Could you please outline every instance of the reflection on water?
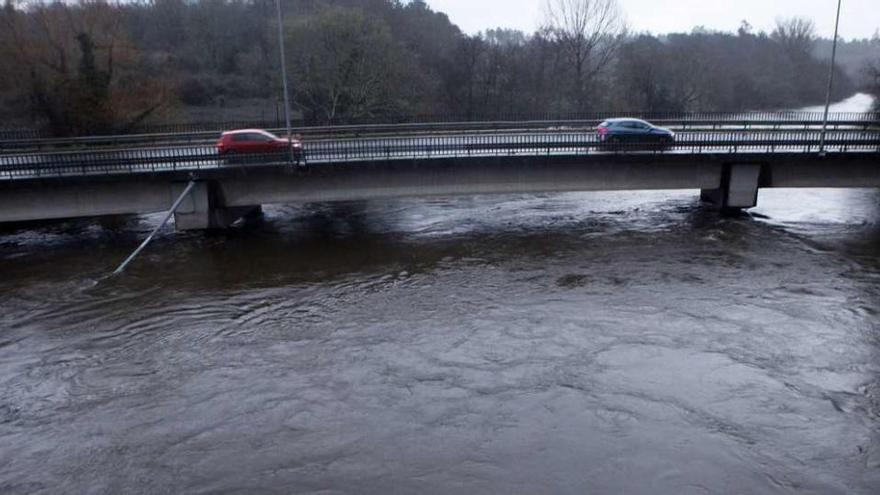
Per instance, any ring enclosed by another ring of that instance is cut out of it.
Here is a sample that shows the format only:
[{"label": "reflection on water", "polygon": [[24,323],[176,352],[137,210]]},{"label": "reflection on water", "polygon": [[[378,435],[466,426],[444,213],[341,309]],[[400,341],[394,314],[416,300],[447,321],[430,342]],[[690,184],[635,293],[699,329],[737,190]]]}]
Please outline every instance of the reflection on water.
[{"label": "reflection on water", "polygon": [[880,341],[877,320],[880,273],[880,198],[875,190],[764,191],[753,217],[723,218],[701,207],[694,192],[564,194],[416,200],[271,208],[262,221],[219,235],[165,233],[122,279],[105,278],[158,220],[153,216],[120,223],[80,222],[4,230],[0,241],[0,493],[295,492],[346,493],[876,493],[880,488]]},{"label": "reflection on water", "polygon": [[[850,97],[839,102],[834,103],[829,106],[829,112],[835,113],[868,112],[873,107],[874,99],[872,95],[865,93],[858,93]],[[802,108],[799,112],[819,113],[824,112],[824,105],[819,105]]]}]

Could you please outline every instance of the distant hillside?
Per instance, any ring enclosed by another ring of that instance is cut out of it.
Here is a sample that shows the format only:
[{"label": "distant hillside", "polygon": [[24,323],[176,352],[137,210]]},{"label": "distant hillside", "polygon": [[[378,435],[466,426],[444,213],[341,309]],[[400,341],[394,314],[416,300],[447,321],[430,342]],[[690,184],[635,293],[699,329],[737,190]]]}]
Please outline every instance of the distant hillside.
[{"label": "distant hillside", "polygon": [[[791,22],[791,32],[755,33],[745,28],[736,33],[697,31],[660,37],[628,34],[621,16],[593,31],[594,22],[553,25],[533,35],[499,28],[474,36],[465,35],[445,14],[432,10],[422,0],[283,0],[288,69],[296,117],[312,123],[336,123],[428,118],[487,118],[643,110],[661,112],[796,108],[824,101],[827,41],[815,42],[809,22]],[[280,120],[282,96],[273,0],[165,0],[113,3],[96,2],[16,3],[8,0],[0,13],[0,116],[7,125],[38,126],[58,135],[129,131],[149,124],[188,121]],[[838,100],[854,92],[858,66],[876,44],[854,42],[841,45],[841,71],[834,95]],[[616,16],[615,0],[596,0],[595,5],[607,5]]]},{"label": "distant hillside", "polygon": [[[880,37],[872,39],[842,41],[838,43],[837,62],[846,72],[849,76],[855,80],[860,80],[864,75],[864,71],[867,64],[880,58]],[[814,53],[817,58],[822,59],[830,60],[832,53],[833,42],[829,39],[821,39],[817,41]]]}]

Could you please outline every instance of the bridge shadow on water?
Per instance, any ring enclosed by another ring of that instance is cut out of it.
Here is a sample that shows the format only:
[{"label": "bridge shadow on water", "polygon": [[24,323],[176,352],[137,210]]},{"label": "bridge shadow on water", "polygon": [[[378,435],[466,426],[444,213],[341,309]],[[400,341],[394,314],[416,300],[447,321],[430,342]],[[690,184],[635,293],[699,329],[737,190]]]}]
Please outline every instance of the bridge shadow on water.
[{"label": "bridge shadow on water", "polygon": [[[268,208],[265,215],[248,220],[227,231],[204,233],[176,233],[167,228],[118,283],[173,283],[207,288],[318,282],[352,274],[430,271],[453,259],[474,263],[502,264],[511,260],[546,260],[574,258],[589,262],[658,261],[693,249],[704,262],[714,254],[718,263],[734,262],[737,257],[783,239],[804,244],[818,251],[844,251],[869,263],[880,255],[880,223],[856,224],[841,231],[837,226],[828,237],[808,221],[806,230],[768,218],[766,212],[729,216],[705,207],[690,193],[667,193],[622,200],[623,194],[562,194],[317,204]],[[156,215],[6,226],[0,233],[0,262],[13,280],[34,277],[101,278],[115,267],[156,224]],[[867,218],[880,218],[880,198],[861,204],[874,209],[862,213]]]},{"label": "bridge shadow on water", "polygon": [[[849,239],[815,239],[761,214],[726,216],[702,205],[692,193],[675,193],[620,201],[621,195],[564,194],[320,204],[268,208],[265,215],[218,233],[174,233],[170,228],[162,233],[125,275],[111,284],[163,284],[209,288],[231,288],[320,282],[352,274],[420,273],[442,267],[446,262],[463,260],[474,264],[503,264],[513,260],[539,263],[543,260],[577,259],[585,263],[622,263],[659,262],[670,257],[682,257],[686,262],[735,263],[781,241],[806,243],[818,251],[844,249],[869,257],[880,251],[880,228],[862,225],[851,228],[856,234]],[[128,254],[155,224],[155,217],[130,217],[92,221],[72,221],[55,224],[19,226],[0,232],[0,261],[15,280],[42,276],[100,279]],[[880,218],[880,210],[868,214]]]},{"label": "bridge shadow on water", "polygon": [[530,204],[525,211],[498,214],[491,202],[452,201],[424,202],[318,204],[272,212],[260,221],[223,233],[186,235],[182,245],[164,260],[197,278],[211,274],[221,278],[217,282],[227,286],[240,284],[317,283],[350,275],[424,273],[454,262],[496,265],[524,261],[537,263],[582,255],[585,259],[616,256],[615,245],[651,258],[652,245],[683,242],[687,237],[715,229],[731,229],[736,222],[752,222],[747,218],[734,220],[719,218],[717,213],[705,210],[696,203],[686,204],[657,215],[640,211],[588,212],[578,219],[569,212],[542,212]]}]

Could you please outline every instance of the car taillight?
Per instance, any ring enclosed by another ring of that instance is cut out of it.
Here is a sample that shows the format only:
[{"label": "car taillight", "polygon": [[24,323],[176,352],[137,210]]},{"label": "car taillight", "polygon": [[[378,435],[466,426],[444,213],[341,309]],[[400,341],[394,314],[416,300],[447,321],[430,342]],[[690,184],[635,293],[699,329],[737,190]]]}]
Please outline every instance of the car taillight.
[{"label": "car taillight", "polygon": [[603,135],[607,134],[608,133],[608,129],[603,127],[601,127],[597,129],[598,134]]}]

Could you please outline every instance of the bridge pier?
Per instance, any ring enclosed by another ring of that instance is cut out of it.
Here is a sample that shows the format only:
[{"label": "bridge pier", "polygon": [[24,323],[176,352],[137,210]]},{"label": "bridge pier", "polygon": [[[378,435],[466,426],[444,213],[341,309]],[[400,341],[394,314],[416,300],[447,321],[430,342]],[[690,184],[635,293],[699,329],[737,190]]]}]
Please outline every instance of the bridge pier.
[{"label": "bridge pier", "polygon": [[744,163],[742,164],[725,164],[722,168],[722,174],[720,188],[716,189],[701,189],[701,200],[710,203],[723,210],[752,208],[756,206],[761,175],[762,164]]},{"label": "bridge pier", "polygon": [[[226,229],[240,218],[253,216],[261,214],[261,205],[255,205],[227,207],[219,187],[214,181],[202,181],[196,183],[191,192],[184,200],[175,213],[175,227],[177,231]],[[177,183],[172,186],[173,194],[180,194],[187,185],[182,183]]]}]

